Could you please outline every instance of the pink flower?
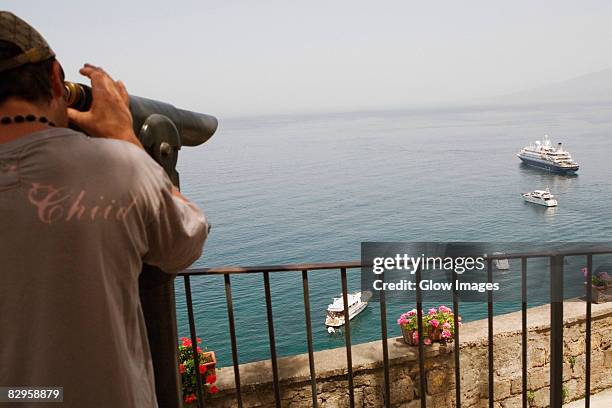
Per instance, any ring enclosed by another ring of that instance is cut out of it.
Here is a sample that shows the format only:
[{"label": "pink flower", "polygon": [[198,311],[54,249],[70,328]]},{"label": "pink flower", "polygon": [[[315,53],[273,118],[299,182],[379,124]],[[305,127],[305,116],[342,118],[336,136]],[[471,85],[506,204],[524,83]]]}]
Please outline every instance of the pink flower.
[{"label": "pink flower", "polygon": [[443,305],[439,307],[439,311],[442,313],[451,313],[452,311],[453,310]]},{"label": "pink flower", "polygon": [[400,317],[397,322],[399,326],[405,325],[409,323],[409,320],[405,319],[404,317]]},{"label": "pink flower", "polygon": [[450,338],[452,335],[450,331],[448,330],[443,330],[441,334],[441,337],[446,338]]},{"label": "pink flower", "polygon": [[442,325],[443,329],[449,329],[451,328],[451,324],[448,322],[446,322]]},{"label": "pink flower", "polygon": [[201,347],[197,346],[197,351],[198,353],[202,353],[203,349],[202,351]]},{"label": "pink flower", "polygon": [[184,338],[181,338],[182,342],[182,346],[185,347],[191,347],[192,343],[190,339],[186,337],[182,337]]},{"label": "pink flower", "polygon": [[429,338],[425,338],[424,340],[424,344],[426,345],[430,345],[432,344],[432,340]]},{"label": "pink flower", "polygon": [[407,316],[410,317],[417,315],[417,310],[415,309],[413,309],[408,312],[407,311]]},{"label": "pink flower", "polygon": [[435,308],[430,308],[428,314],[430,315],[434,315],[438,313],[438,310]]},{"label": "pink flower", "polygon": [[413,331],[412,338],[414,342],[418,342],[419,341],[419,337],[418,332],[415,331],[414,333]]},{"label": "pink flower", "polygon": [[436,319],[432,319],[430,322],[430,323],[434,328],[438,328],[439,324],[439,321]]}]

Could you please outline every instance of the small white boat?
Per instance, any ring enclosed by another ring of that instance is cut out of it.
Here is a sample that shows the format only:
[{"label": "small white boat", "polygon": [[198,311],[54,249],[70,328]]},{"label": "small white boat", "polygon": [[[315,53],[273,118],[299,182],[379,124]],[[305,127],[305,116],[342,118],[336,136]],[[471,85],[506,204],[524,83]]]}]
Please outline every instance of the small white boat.
[{"label": "small white boat", "polygon": [[558,205],[557,201],[554,195],[551,194],[548,188],[545,190],[536,190],[532,192],[522,193],[522,196],[525,201],[544,206],[549,207],[554,207]]},{"label": "small white boat", "polygon": [[[328,305],[325,323],[330,334],[334,332],[334,327],[340,327],[345,324],[344,305],[343,297],[342,296],[333,299],[333,303]],[[362,300],[362,292],[356,292],[351,294],[347,294],[347,299],[349,307],[349,320],[351,320],[366,308],[368,302]]]},{"label": "small white boat", "polygon": [[[508,270],[510,269],[509,262],[507,258],[502,258],[498,259],[493,259],[496,269],[501,270]],[[503,253],[499,252],[493,252],[492,255],[503,255]]]}]

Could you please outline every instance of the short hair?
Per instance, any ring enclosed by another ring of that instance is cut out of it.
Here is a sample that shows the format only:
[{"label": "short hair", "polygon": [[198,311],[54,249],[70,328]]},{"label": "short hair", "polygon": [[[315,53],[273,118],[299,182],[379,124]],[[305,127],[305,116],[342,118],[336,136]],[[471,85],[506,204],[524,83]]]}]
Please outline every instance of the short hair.
[{"label": "short hair", "polygon": [[[52,68],[55,57],[36,63],[28,63],[20,66],[0,73],[0,105],[10,98],[16,98],[31,102],[42,102],[49,103],[53,97],[51,78]],[[0,41],[0,60],[12,57],[21,53],[21,49],[11,42],[4,41]]]}]

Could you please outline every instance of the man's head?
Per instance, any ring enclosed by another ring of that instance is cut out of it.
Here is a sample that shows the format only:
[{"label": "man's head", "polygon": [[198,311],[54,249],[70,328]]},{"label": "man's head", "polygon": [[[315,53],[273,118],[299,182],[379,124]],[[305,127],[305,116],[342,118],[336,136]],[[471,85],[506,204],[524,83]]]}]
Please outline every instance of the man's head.
[{"label": "man's head", "polygon": [[[23,102],[36,106],[38,111],[47,116],[61,126],[65,126],[67,122],[66,104],[63,98],[64,93],[62,68],[55,58],[55,54],[44,39],[33,27],[10,12],[0,11],[0,109],[11,102]],[[33,112],[22,112],[22,114],[28,114]]]}]

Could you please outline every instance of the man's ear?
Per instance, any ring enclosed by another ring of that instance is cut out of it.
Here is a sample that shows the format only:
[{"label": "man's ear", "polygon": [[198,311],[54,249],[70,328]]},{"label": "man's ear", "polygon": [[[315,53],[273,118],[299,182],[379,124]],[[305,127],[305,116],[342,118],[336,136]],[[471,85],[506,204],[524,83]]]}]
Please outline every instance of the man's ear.
[{"label": "man's ear", "polygon": [[51,72],[51,81],[53,98],[63,98],[65,93],[63,69],[57,60],[54,60]]}]

